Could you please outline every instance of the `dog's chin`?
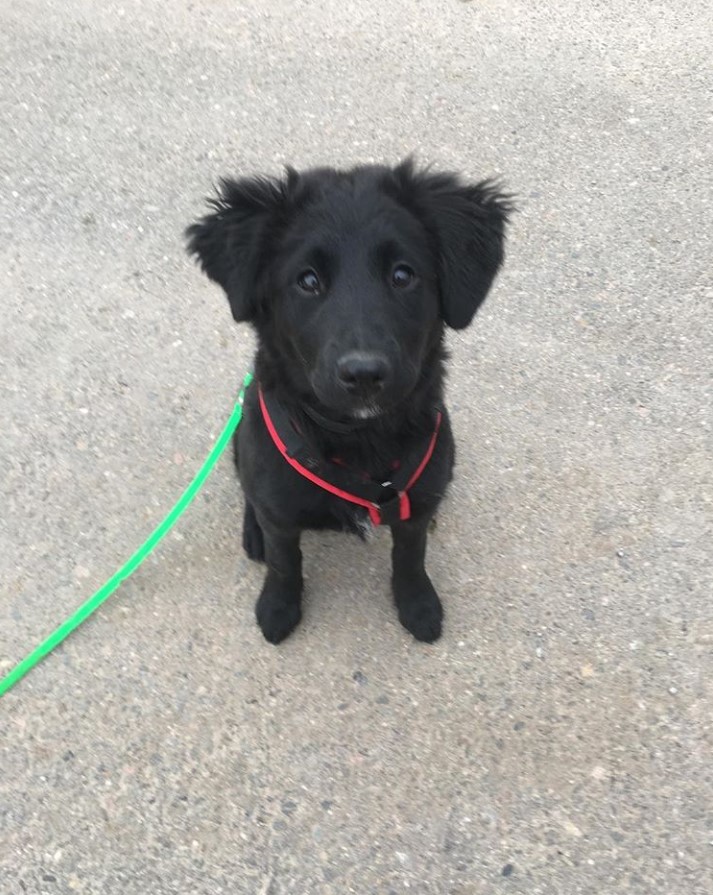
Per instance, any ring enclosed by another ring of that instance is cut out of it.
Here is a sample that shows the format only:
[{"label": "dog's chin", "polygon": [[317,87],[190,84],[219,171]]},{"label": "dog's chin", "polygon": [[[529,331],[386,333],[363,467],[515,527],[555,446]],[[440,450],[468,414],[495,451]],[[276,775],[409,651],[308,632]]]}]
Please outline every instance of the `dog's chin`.
[{"label": "dog's chin", "polygon": [[355,419],[360,420],[368,420],[375,419],[381,416],[383,412],[381,408],[375,405],[365,405],[365,406],[353,409],[351,412],[351,416]]},{"label": "dog's chin", "polygon": [[343,396],[336,396],[315,386],[313,390],[313,397],[321,404],[320,412],[329,418],[333,418],[337,420],[354,420],[363,421],[374,420],[386,414],[386,408],[383,403],[378,403],[366,396],[360,398],[356,397],[345,400]]}]

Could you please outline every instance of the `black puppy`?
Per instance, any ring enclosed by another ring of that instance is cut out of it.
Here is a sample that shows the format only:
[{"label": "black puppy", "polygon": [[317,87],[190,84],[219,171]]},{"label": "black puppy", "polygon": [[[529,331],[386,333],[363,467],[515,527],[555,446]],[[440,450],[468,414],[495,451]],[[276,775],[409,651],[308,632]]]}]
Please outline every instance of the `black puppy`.
[{"label": "black puppy", "polygon": [[278,644],[300,621],[303,585],[300,538],[303,529],[334,528],[363,533],[370,524],[390,524],[393,538],[393,591],[401,623],[419,640],[431,642],[440,637],[443,609],[424,567],[428,525],[451,479],[455,447],[443,400],[444,324],[459,330],[467,326],[486,295],[503,260],[504,231],[511,205],[491,181],[467,186],[455,175],[417,171],[409,160],[395,168],[368,165],[344,172],[323,168],[300,174],[289,168],[283,180],[260,178],[222,181],[220,196],[210,202],[214,210],[187,230],[189,251],[197,256],[205,273],[226,291],[235,320],[251,322],[259,337],[254,381],[246,396],[243,420],[235,438],[236,462],[246,499],[242,545],[250,558],[267,562],[267,575],[256,606],[257,620],[267,640]]}]

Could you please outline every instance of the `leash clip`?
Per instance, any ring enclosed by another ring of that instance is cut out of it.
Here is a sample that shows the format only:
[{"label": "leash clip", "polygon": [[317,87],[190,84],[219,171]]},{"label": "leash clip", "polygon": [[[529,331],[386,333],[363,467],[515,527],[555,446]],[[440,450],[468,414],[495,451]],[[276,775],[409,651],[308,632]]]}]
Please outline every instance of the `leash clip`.
[{"label": "leash clip", "polygon": [[373,503],[369,510],[369,514],[374,525],[393,525],[400,521],[404,521],[410,518],[411,512],[410,501],[406,491],[397,492],[391,497],[383,501],[377,503]]}]

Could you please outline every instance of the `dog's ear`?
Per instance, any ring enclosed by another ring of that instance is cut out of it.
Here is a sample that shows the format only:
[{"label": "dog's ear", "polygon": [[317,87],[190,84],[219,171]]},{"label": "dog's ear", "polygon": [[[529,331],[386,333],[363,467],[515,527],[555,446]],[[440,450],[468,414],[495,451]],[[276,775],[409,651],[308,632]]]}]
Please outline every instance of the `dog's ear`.
[{"label": "dog's ear", "polygon": [[270,233],[284,212],[290,191],[297,177],[295,172],[288,170],[285,180],[255,177],[236,180],[222,179],[217,197],[207,200],[214,210],[186,229],[188,254],[195,255],[207,276],[222,287],[228,298],[235,321],[253,321],[258,313],[258,281],[260,276],[262,256]]},{"label": "dog's ear", "polygon": [[510,196],[504,193],[496,182],[488,180],[472,185],[465,184],[454,174],[416,171],[410,158],[394,170],[402,201],[420,217],[435,243],[438,255],[441,313],[445,323],[456,330],[467,327],[486,296],[504,259],[505,226],[514,207]]}]

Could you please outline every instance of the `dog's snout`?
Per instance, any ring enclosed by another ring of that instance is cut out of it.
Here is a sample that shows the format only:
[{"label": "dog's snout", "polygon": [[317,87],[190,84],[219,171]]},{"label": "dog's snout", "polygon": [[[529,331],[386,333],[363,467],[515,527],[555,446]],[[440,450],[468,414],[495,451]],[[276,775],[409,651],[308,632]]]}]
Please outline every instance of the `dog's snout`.
[{"label": "dog's snout", "polygon": [[389,373],[389,366],[386,359],[376,354],[371,354],[360,352],[352,352],[340,358],[337,363],[337,374],[340,382],[349,392],[360,392],[373,393],[382,390]]}]

